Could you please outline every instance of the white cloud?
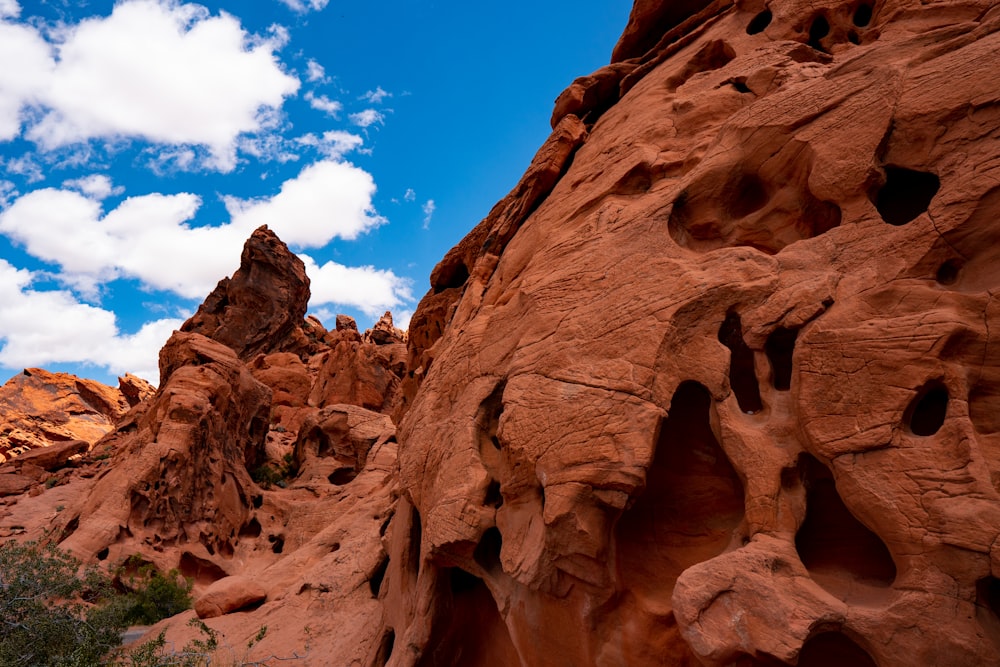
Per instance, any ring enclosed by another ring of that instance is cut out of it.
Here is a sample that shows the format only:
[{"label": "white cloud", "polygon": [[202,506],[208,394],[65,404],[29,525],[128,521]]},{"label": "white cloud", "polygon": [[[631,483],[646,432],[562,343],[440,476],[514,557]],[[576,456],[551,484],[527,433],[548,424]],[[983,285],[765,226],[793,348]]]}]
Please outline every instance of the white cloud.
[{"label": "white cloud", "polygon": [[404,200],[410,202],[415,201],[416,197],[416,193],[412,188],[408,188],[405,192],[404,196]]},{"label": "white cloud", "polygon": [[373,104],[380,104],[385,98],[392,97],[392,93],[386,91],[379,86],[373,91],[369,90],[359,98],[367,101]]},{"label": "white cloud", "polygon": [[333,160],[339,160],[349,152],[359,149],[363,144],[363,139],[359,136],[348,132],[335,130],[324,132],[322,136],[318,137],[314,134],[310,133],[298,138],[297,142],[302,145],[314,147],[327,158]]},{"label": "white cloud", "polygon": [[147,323],[135,334],[123,334],[118,330],[114,313],[100,308],[79,302],[67,291],[36,291],[30,288],[33,276],[29,271],[17,269],[4,260],[0,259],[0,363],[9,367],[45,366],[52,363],[69,362],[92,364],[103,367],[114,373],[132,372],[154,382],[158,379],[158,352],[173,330],[180,326],[182,320],[170,318]]},{"label": "white cloud", "polygon": [[310,82],[315,82],[324,83],[329,82],[329,78],[326,75],[324,67],[315,60],[310,58],[307,63],[306,79]]},{"label": "white cloud", "polygon": [[344,108],[340,102],[330,99],[324,95],[315,95],[311,90],[305,94],[305,98],[309,103],[312,108],[322,111],[331,116],[335,117]]},{"label": "white cloud", "polygon": [[380,124],[384,124],[384,115],[380,112],[374,109],[367,109],[357,113],[350,114],[349,118],[352,123],[362,128],[366,128],[376,123]]},{"label": "white cloud", "polygon": [[5,18],[9,17],[16,18],[20,13],[20,8],[17,0],[0,0],[0,18]]},{"label": "white cloud", "polygon": [[[42,119],[28,128],[26,136],[47,150],[96,138],[139,138],[162,144],[205,146],[213,157],[208,164],[226,172],[234,167],[237,136],[265,130],[270,117],[299,86],[298,80],[282,71],[274,53],[288,35],[276,26],[270,38],[253,38],[244,31],[237,19],[225,13],[211,17],[205,7],[168,0],[131,0],[117,4],[110,16],[89,19],[67,28],[58,47],[58,62],[46,77],[39,46],[24,27],[0,23],[0,29],[21,31],[13,36],[22,46],[8,47],[9,35],[0,35],[0,71],[1,91],[12,69],[24,69],[21,50],[27,48],[34,87],[26,92],[14,82],[13,93],[1,96],[18,104],[35,103],[43,109]],[[10,133],[10,109],[0,109],[1,130]]]},{"label": "white cloud", "polygon": [[287,244],[303,247],[321,247],[334,238],[353,240],[360,234],[384,223],[385,219],[375,212],[371,201],[377,189],[371,175],[349,163],[330,160],[324,160],[305,167],[296,178],[282,184],[280,192],[271,198],[262,200],[241,200],[226,197],[225,202],[234,225],[248,233],[266,223]]},{"label": "white cloud", "polygon": [[328,304],[355,307],[371,317],[377,317],[386,311],[413,301],[411,280],[395,275],[391,270],[380,270],[371,266],[349,267],[331,261],[319,266],[310,255],[300,254],[311,282],[311,306],[316,307]]},{"label": "white cloud", "polygon": [[298,13],[306,13],[311,10],[319,11],[325,8],[330,0],[278,0],[283,4]]},{"label": "white cloud", "polygon": [[0,179],[0,209],[6,208],[12,200],[17,194],[16,185],[10,181]]},{"label": "white cloud", "polygon": [[[23,119],[23,106],[38,102],[50,79],[54,68],[50,47],[36,30],[31,27],[0,21],[0,141],[10,140],[20,135]],[[16,16],[17,4],[4,0],[0,0],[0,16]]]},{"label": "white cloud", "polygon": [[[9,174],[17,174],[25,177],[29,183],[34,183],[44,179],[44,173],[40,164],[29,154],[16,158],[9,158],[3,166]],[[0,159],[0,165],[4,162]]]},{"label": "white cloud", "polygon": [[96,196],[52,188],[38,189],[18,198],[0,214],[0,231],[37,258],[62,268],[57,278],[90,298],[97,297],[100,285],[119,278],[136,278],[149,288],[170,291],[187,298],[203,298],[222,276],[228,275],[238,266],[241,248],[253,229],[266,224],[288,244],[303,247],[322,247],[335,238],[351,240],[386,221],[371,206],[376,184],[368,173],[345,162],[321,161],[304,168],[297,177],[284,182],[279,192],[271,198],[256,200],[224,199],[232,221],[218,226],[188,226],[201,204],[200,197],[187,193],[167,195],[157,193],[128,198],[105,214]]},{"label": "white cloud", "polygon": [[76,190],[98,201],[101,201],[112,195],[121,195],[124,191],[124,187],[120,186],[114,186],[111,180],[107,175],[101,174],[93,174],[88,176],[64,181],[61,187]]},{"label": "white cloud", "polygon": [[423,225],[423,229],[428,229],[436,207],[434,200],[430,199],[421,207],[424,214]]}]

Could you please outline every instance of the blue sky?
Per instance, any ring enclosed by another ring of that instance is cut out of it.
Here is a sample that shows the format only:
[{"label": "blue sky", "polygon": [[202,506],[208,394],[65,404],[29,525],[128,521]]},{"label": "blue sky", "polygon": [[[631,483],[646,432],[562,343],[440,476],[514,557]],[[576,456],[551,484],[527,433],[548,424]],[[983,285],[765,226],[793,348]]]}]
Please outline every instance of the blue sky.
[{"label": "blue sky", "polygon": [[129,370],[156,382],[157,352],[172,330],[190,315],[219,279],[236,269],[243,241],[256,226],[268,224],[305,260],[314,291],[309,310],[331,327],[334,313],[349,313],[365,329],[387,308],[404,325],[426,289],[431,268],[515,183],[548,133],[553,100],[573,79],[605,65],[632,7],[628,0],[479,3],[400,0],[376,3],[329,0],[228,0],[196,4],[164,0],[0,0],[0,377],[33,365],[108,381]]}]

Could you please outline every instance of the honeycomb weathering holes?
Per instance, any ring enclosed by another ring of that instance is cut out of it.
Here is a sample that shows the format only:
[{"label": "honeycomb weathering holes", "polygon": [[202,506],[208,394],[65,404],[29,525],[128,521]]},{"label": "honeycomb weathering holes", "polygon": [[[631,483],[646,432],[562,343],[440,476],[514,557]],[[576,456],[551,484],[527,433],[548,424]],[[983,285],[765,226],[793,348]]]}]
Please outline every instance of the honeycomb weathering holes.
[{"label": "honeycomb weathering holes", "polygon": [[779,391],[786,391],[790,389],[792,371],[794,347],[798,334],[798,329],[791,329],[779,327],[770,334],[765,345],[765,351],[771,367],[772,375],[772,386]]},{"label": "honeycomb weathering holes", "polygon": [[755,414],[763,409],[755,368],[754,353],[746,344],[743,338],[741,320],[737,313],[729,311],[719,330],[718,338],[721,343],[730,349],[731,355],[729,377],[732,390],[736,396],[740,409],[746,414]]},{"label": "honeycomb weathering holes", "polygon": [[807,640],[801,649],[797,663],[797,667],[877,667],[876,663],[868,653],[843,633],[835,631],[828,631],[814,635]]},{"label": "honeycomb weathering holes", "polygon": [[885,166],[885,183],[869,197],[886,223],[897,226],[909,223],[928,210],[930,203],[940,188],[940,179],[934,174],[896,166]]},{"label": "honeycomb weathering holes", "polygon": [[746,29],[747,34],[757,34],[763,31],[770,23],[773,17],[772,12],[768,9],[764,9],[751,20]]},{"label": "honeycomb weathering holes", "polygon": [[939,381],[934,380],[928,383],[919,389],[904,412],[903,420],[905,425],[913,435],[926,436],[934,435],[940,429],[944,422],[949,400],[949,393],[947,387]]}]

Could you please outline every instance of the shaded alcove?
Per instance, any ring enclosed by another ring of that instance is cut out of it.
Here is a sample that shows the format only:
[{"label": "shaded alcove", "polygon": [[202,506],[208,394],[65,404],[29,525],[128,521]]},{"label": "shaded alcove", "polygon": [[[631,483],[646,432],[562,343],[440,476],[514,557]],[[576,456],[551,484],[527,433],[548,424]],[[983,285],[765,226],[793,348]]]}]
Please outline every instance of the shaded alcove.
[{"label": "shaded alcove", "polygon": [[949,393],[946,386],[939,381],[932,381],[921,387],[904,412],[903,418],[904,424],[911,433],[918,436],[927,436],[934,435],[942,426],[946,416],[949,397]]},{"label": "shaded alcove", "polygon": [[770,9],[765,9],[759,13],[751,20],[746,29],[747,34],[757,34],[763,32],[771,22],[773,17],[772,13]]},{"label": "shaded alcove", "polygon": [[813,456],[803,452],[799,460],[799,472],[807,494],[807,511],[805,520],[798,531],[795,541],[800,559],[817,582],[832,593],[844,598],[863,594],[862,588],[884,588],[890,586],[896,577],[896,567],[887,547],[879,537],[853,516],[839,495],[832,473]]},{"label": "shaded alcove", "polygon": [[871,22],[873,15],[873,9],[872,5],[864,3],[859,5],[855,11],[852,19],[855,26],[862,27],[867,27]]},{"label": "shaded alcove", "polygon": [[418,667],[505,667],[521,664],[508,630],[486,585],[481,579],[459,568],[449,568],[441,572],[438,581],[438,592],[432,634],[427,648],[417,663]]},{"label": "shaded alcove", "polygon": [[653,461],[647,473],[645,488],[630,508],[621,515],[615,528],[615,562],[618,575],[624,587],[639,598],[652,598],[667,604],[677,578],[688,567],[716,556],[728,548],[733,532],[744,518],[744,493],[740,479],[715,437],[710,424],[711,397],[707,389],[699,383],[689,381],[680,385],[673,396],[667,418],[662,421]]},{"label": "shaded alcove", "polygon": [[801,649],[796,667],[877,667],[877,663],[867,652],[843,633],[834,631],[827,631],[815,635],[808,639]]},{"label": "shaded alcove", "polygon": [[190,579],[201,585],[208,585],[229,575],[228,573],[216,564],[209,560],[201,558],[185,550],[181,556],[179,562],[178,569],[183,577]]},{"label": "shaded alcove", "polygon": [[884,166],[885,182],[870,198],[885,222],[897,226],[907,224],[928,210],[930,203],[940,187],[940,180],[935,174],[894,166]]},{"label": "shaded alcove", "polygon": [[736,396],[740,409],[745,413],[752,414],[759,412],[763,409],[754,362],[754,353],[746,344],[743,338],[741,320],[737,313],[729,311],[719,330],[718,338],[721,343],[731,350],[731,355],[729,376],[731,388]]},{"label": "shaded alcove", "polygon": [[819,51],[826,51],[821,41],[824,38],[830,33],[830,25],[828,21],[824,16],[820,15],[815,18],[810,26],[808,42],[809,46]]},{"label": "shaded alcove", "polygon": [[986,636],[998,646],[1000,646],[1000,580],[989,575],[976,582],[976,617]]},{"label": "shaded alcove", "polygon": [[771,381],[774,388],[780,391],[786,391],[790,390],[794,348],[798,334],[798,329],[791,329],[779,327],[770,334],[765,344],[765,350],[771,369]]}]

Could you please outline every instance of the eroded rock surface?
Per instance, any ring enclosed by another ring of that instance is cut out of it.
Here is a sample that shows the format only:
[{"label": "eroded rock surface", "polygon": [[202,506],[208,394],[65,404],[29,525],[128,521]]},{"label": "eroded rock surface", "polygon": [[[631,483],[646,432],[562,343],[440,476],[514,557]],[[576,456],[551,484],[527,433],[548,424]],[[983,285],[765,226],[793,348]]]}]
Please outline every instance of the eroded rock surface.
[{"label": "eroded rock surface", "polygon": [[[557,176],[535,189],[523,184],[441,262],[411,323],[408,408],[400,428],[401,483],[413,505],[398,514],[389,587],[412,592],[387,608],[388,624],[407,651],[389,664],[659,665],[1000,664],[1000,492],[1000,380],[997,237],[1000,232],[1000,88],[1000,10],[991,2],[657,2],[639,0],[610,66],[578,80],[557,100],[553,135],[528,172]],[[488,641],[465,626],[473,615]]]}]

